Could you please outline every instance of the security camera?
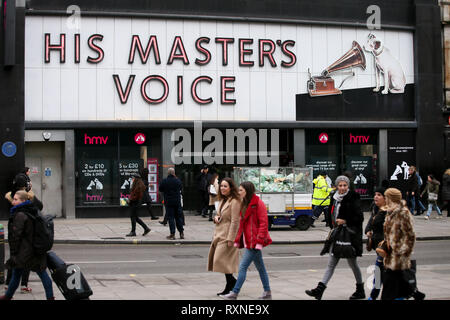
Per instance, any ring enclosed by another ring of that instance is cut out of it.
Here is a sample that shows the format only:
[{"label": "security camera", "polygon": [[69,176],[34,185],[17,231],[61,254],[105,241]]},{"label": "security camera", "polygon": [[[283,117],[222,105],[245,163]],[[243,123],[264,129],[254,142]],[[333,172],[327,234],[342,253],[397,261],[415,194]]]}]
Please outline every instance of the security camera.
[{"label": "security camera", "polygon": [[49,141],[51,137],[51,133],[49,132],[43,132],[42,134],[45,141]]}]

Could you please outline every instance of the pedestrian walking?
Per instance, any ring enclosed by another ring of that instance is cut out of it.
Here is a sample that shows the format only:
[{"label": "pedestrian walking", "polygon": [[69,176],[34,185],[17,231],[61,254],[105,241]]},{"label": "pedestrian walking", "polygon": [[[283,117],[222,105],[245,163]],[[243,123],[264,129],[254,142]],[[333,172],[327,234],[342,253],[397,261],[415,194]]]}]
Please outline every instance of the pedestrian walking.
[{"label": "pedestrian walking", "polygon": [[245,248],[243,256],[239,266],[238,278],[234,287],[230,293],[220,296],[227,300],[233,300],[237,299],[239,293],[245,281],[248,268],[253,261],[259,274],[264,290],[260,299],[267,300],[272,299],[271,288],[270,289],[269,278],[264,263],[262,253],[263,248],[272,243],[268,230],[268,219],[266,206],[262,200],[255,194],[255,187],[252,183],[247,181],[240,184],[239,189],[239,194],[242,201],[240,214],[239,229],[236,237],[234,241],[234,246],[241,248]]},{"label": "pedestrian walking", "polygon": [[423,181],[416,167],[416,171],[415,173],[417,177],[418,185],[418,193],[416,197],[415,196],[416,204],[416,208],[418,208],[417,213],[416,215],[420,215],[424,213],[426,210],[426,209],[421,200],[421,190],[423,183]]},{"label": "pedestrian walking", "polygon": [[[408,178],[406,184],[406,192],[407,204],[408,208],[413,216],[416,209],[416,200],[419,196],[419,191],[418,178],[416,173],[416,169],[413,165],[408,168]],[[422,214],[422,210],[418,208],[417,212],[417,216],[418,215]]]},{"label": "pedestrian walking", "polygon": [[37,255],[33,248],[33,232],[34,234],[33,222],[28,215],[37,216],[39,211],[28,198],[27,192],[23,190],[18,190],[13,197],[13,206],[10,210],[10,217],[8,221],[8,242],[10,250],[10,257],[6,264],[12,271],[11,280],[5,295],[0,296],[0,300],[11,300],[19,285],[20,280],[24,270],[28,269],[37,273],[44,287],[47,300],[54,300],[52,282],[46,271],[47,267],[47,259],[46,254]]},{"label": "pedestrian walking", "polygon": [[444,172],[442,180],[442,197],[443,205],[440,209],[442,213],[445,208],[447,211],[447,217],[450,217],[450,168]]},{"label": "pedestrian walking", "polygon": [[219,200],[219,191],[218,174],[214,173],[211,178],[210,183],[208,187],[209,199],[209,206],[208,211],[209,221],[213,221],[212,216],[214,210],[218,210],[216,208],[217,203]]},{"label": "pedestrian walking", "polygon": [[[338,191],[333,196],[333,202],[331,215],[333,228],[343,225],[351,230],[350,241],[354,251],[354,257],[346,259],[354,275],[356,282],[356,291],[350,297],[351,300],[365,298],[364,285],[360,269],[357,262],[357,257],[362,255],[363,250],[362,245],[362,225],[364,218],[360,204],[360,198],[359,194],[350,189],[350,179],[343,175],[338,177],[335,182]],[[327,268],[321,282],[319,282],[317,287],[313,289],[305,291],[308,295],[320,300],[328,283],[332,276],[340,258],[335,256],[332,251],[333,246],[331,246],[329,259]]]},{"label": "pedestrian walking", "polygon": [[145,191],[146,190],[145,185],[139,175],[133,176],[132,185],[130,191],[129,203],[130,209],[131,232],[125,236],[132,237],[136,236],[136,221],[144,230],[143,236],[147,235],[151,230],[138,216],[138,211],[141,206],[143,202]]},{"label": "pedestrian walking", "polygon": [[[367,248],[368,251],[375,250],[378,246],[380,242],[384,240],[384,225],[386,214],[386,203],[384,193],[386,189],[381,187],[375,189],[374,198],[374,203],[371,214],[365,229],[365,233],[368,239]],[[384,271],[383,258],[377,253],[375,264],[374,279],[373,287],[368,300],[376,300],[379,295],[381,286],[383,282],[383,275]]]},{"label": "pedestrian walking", "polygon": [[[15,176],[12,191],[6,193],[5,198],[8,202],[10,210],[13,206],[13,198],[16,192],[20,190],[27,192],[28,199],[39,211],[43,211],[43,205],[41,201],[37,198],[32,189],[31,181],[28,176],[29,172],[29,168],[25,167],[20,173]],[[32,289],[28,286],[30,271],[29,269],[24,269],[21,278],[21,286],[20,293],[31,293]],[[8,268],[7,273],[5,284],[6,284],[5,289],[8,287],[12,277],[12,270]]]},{"label": "pedestrian walking", "polygon": [[200,211],[197,215],[202,215],[202,217],[207,217],[208,208],[209,204],[209,197],[208,188],[211,177],[209,173],[209,169],[208,166],[203,166],[203,167],[199,176],[197,176],[197,185],[201,200],[201,207]]},{"label": "pedestrian walking", "polygon": [[437,204],[438,199],[440,182],[436,180],[434,176],[430,173],[427,177],[427,184],[421,195],[422,197],[424,193],[427,193],[428,197],[428,209],[426,214],[424,218],[428,220],[430,216],[433,209],[434,208],[438,214],[437,218],[442,218],[442,213]]},{"label": "pedestrian walking", "polygon": [[169,223],[170,235],[165,238],[171,240],[175,240],[175,228],[179,231],[180,235],[180,239],[184,239],[184,234],[183,219],[180,211],[181,203],[181,199],[182,183],[175,175],[175,168],[168,168],[168,175],[161,183],[158,190],[164,194],[164,204],[168,221]]},{"label": "pedestrian walking", "polygon": [[150,216],[151,216],[151,220],[156,220],[158,219],[153,212],[152,207],[152,200],[149,194],[149,183],[148,178],[149,172],[148,168],[143,168],[140,172],[140,177],[144,183],[145,187],[145,191],[143,195],[143,204],[146,204],[146,206]]},{"label": "pedestrian walking", "polygon": [[236,279],[232,275],[238,272],[238,266],[239,254],[238,249],[234,247],[234,243],[239,227],[239,217],[241,205],[241,200],[236,186],[234,182],[231,178],[225,178],[221,181],[218,198],[219,202],[217,213],[214,218],[215,228],[213,239],[210,248],[208,256],[208,271],[224,273],[226,280],[226,285],[224,290],[216,295],[224,295],[229,293],[236,283]]},{"label": "pedestrian walking", "polygon": [[384,262],[385,272],[383,284],[382,300],[387,300],[402,299],[408,297],[410,294],[409,284],[405,281],[403,271],[409,269],[411,265],[410,257],[414,248],[415,240],[415,235],[413,227],[413,219],[410,212],[402,198],[401,192],[395,188],[390,188],[385,191],[386,205],[386,209],[387,213],[384,226],[384,236],[385,240],[384,251],[377,250],[380,254],[384,255]]},{"label": "pedestrian walking", "polygon": [[325,172],[321,172],[316,179],[313,180],[314,187],[312,203],[313,209],[313,214],[311,217],[311,222],[310,227],[314,227],[314,222],[318,219],[320,215],[324,212],[327,227],[328,225],[331,229],[331,219],[329,213],[330,197],[330,193],[336,189],[329,187],[325,178],[327,174]]}]

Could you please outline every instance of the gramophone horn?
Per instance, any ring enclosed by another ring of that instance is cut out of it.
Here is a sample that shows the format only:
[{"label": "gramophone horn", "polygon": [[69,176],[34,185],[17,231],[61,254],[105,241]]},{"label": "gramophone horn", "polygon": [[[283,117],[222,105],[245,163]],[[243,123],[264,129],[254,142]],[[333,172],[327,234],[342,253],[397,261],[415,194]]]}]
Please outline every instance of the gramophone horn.
[{"label": "gramophone horn", "polygon": [[364,53],[359,44],[355,41],[352,42],[352,48],[348,51],[339,59],[323,71],[321,74],[325,76],[331,73],[341,70],[353,67],[361,67],[364,71],[366,67],[366,61]]}]

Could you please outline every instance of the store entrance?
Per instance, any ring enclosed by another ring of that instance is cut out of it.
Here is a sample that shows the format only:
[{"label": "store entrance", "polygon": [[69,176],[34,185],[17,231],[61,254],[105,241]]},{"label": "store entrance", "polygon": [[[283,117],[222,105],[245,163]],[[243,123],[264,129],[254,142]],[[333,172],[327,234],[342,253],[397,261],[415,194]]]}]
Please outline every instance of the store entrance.
[{"label": "store entrance", "polygon": [[50,142],[38,143],[26,143],[25,148],[25,165],[30,168],[30,176],[32,184],[32,190],[35,194],[43,203],[43,213],[56,215],[58,217],[62,216],[62,155],[64,143],[60,142]]}]

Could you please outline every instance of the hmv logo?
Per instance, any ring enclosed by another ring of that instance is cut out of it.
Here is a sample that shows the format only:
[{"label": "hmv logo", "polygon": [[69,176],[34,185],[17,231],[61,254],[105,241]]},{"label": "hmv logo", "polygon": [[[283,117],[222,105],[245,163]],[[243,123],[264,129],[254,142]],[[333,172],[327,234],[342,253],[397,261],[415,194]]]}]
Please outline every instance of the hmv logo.
[{"label": "hmv logo", "polygon": [[101,144],[99,145],[106,144],[107,142],[109,137],[107,135],[106,137],[100,136],[96,136],[90,137],[86,134],[85,133],[84,140],[84,144],[94,145]]},{"label": "hmv logo", "polygon": [[362,135],[363,136],[353,135],[350,132],[349,137],[349,142],[352,143],[368,143],[369,141],[370,136],[366,136]]}]

